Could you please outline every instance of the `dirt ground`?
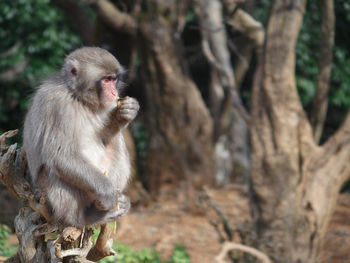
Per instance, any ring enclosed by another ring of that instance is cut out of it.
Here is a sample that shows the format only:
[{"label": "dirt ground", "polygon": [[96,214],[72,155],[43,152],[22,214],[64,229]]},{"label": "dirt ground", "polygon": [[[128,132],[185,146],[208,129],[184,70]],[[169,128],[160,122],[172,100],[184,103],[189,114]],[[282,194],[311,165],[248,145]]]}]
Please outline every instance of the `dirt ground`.
[{"label": "dirt ground", "polygon": [[[124,243],[137,250],[143,247],[153,247],[160,252],[163,260],[168,259],[175,244],[182,244],[188,252],[193,263],[209,263],[214,262],[214,257],[219,253],[221,246],[219,240],[219,235],[204,213],[189,213],[184,208],[179,206],[178,200],[172,199],[158,201],[150,204],[146,209],[141,207],[132,209],[131,213],[120,221],[121,225],[117,234],[116,239]],[[350,262],[350,195],[342,194],[339,199],[337,207],[325,239],[325,243],[320,254],[319,263],[343,263]],[[210,194],[212,201],[218,205],[220,209],[230,220],[231,226],[240,226],[250,220],[248,198],[242,190],[232,189],[221,189],[218,191],[211,190]],[[237,237],[235,241],[240,241]]]},{"label": "dirt ground", "polygon": [[[178,200],[174,199],[168,199],[161,201],[153,202],[146,208],[142,208],[132,209],[132,212],[121,220],[119,230],[116,235],[116,239],[124,243],[137,250],[143,247],[154,247],[160,254],[163,260],[169,259],[169,257],[175,244],[180,244],[184,246],[189,254],[193,263],[211,263],[220,250],[221,246],[219,240],[219,235],[214,226],[210,224],[205,214],[198,209],[198,212],[193,213],[189,213],[186,208],[179,206]],[[212,198],[235,224],[242,224],[249,219],[249,214],[248,199],[244,197],[236,190],[222,190],[218,191],[209,191]]]}]

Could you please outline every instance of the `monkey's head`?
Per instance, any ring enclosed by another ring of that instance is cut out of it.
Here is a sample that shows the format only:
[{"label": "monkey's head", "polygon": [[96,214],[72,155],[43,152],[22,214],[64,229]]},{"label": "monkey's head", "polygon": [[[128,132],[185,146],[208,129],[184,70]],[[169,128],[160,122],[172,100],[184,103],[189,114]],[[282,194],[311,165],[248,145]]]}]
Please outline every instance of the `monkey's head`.
[{"label": "monkey's head", "polygon": [[119,88],[122,74],[125,73],[124,69],[113,55],[107,51],[103,49],[95,47],[83,47],[72,52],[66,57],[62,71],[66,85],[74,97],[92,110],[109,109],[116,106],[119,93]]}]

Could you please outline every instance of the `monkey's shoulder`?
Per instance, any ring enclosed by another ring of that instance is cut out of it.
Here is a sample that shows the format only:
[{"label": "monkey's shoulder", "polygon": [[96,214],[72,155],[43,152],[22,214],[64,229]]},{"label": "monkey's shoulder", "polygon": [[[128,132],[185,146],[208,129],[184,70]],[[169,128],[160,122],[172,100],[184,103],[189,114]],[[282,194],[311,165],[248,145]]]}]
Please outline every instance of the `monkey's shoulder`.
[{"label": "monkey's shoulder", "polygon": [[48,79],[39,86],[34,96],[33,104],[40,104],[44,106],[47,105],[47,106],[59,104],[65,104],[65,102],[69,102],[71,96],[68,89],[65,85],[56,85],[49,79]]}]

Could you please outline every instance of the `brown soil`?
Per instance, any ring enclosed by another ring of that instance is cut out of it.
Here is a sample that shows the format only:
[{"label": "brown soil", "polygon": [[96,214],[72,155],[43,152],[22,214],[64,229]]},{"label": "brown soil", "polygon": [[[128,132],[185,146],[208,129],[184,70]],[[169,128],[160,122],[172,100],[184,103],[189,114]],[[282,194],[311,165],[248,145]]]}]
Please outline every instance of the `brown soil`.
[{"label": "brown soil", "polygon": [[[205,214],[197,213],[193,214],[183,209],[176,198],[166,200],[157,200],[157,202],[153,202],[146,208],[136,208],[132,209],[131,213],[121,220],[121,225],[116,237],[116,239],[124,243],[137,250],[143,247],[153,247],[160,252],[163,260],[168,259],[175,244],[182,244],[188,252],[193,263],[210,263],[214,262],[214,257],[219,253],[221,246],[219,241],[220,237],[217,231],[209,222]],[[343,263],[350,262],[350,195],[342,194],[339,199],[337,207],[325,239],[325,243],[320,254],[319,263]],[[210,191],[212,199],[230,220],[232,226],[239,227],[245,222],[250,220],[249,213],[249,205],[247,196],[241,190],[223,189],[216,191],[212,190]],[[241,241],[236,236],[235,241]]]},{"label": "brown soil", "polygon": [[[202,212],[190,213],[178,203],[178,199],[158,200],[149,205],[147,209],[138,208],[134,210],[120,221],[121,225],[117,234],[116,239],[129,246],[137,250],[143,247],[154,247],[160,254],[163,260],[168,259],[175,244],[180,244],[184,246],[189,254],[192,262],[209,263],[213,262],[214,257],[219,253],[221,246],[219,240],[219,235],[213,226],[209,223],[207,218]],[[214,201],[227,216],[232,219],[232,223],[238,225],[249,219],[248,199],[241,194],[239,190],[225,190],[221,189],[220,191],[210,191],[212,197]]]},{"label": "brown soil", "polygon": [[339,197],[337,206],[332,218],[330,225],[326,234],[324,244],[321,250],[319,263],[346,263],[350,262],[350,194],[343,194]]}]

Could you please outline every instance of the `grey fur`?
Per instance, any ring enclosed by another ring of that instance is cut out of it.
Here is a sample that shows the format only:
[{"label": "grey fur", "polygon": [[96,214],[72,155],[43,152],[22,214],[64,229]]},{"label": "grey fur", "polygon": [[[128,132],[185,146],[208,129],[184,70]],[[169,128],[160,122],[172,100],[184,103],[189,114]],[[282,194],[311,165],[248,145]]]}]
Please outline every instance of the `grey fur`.
[{"label": "grey fur", "polygon": [[[130,174],[130,162],[129,157],[121,130],[136,117],[140,105],[135,99],[127,97],[123,99],[122,107],[104,108],[99,104],[98,82],[106,74],[120,74],[123,69],[115,58],[105,50],[98,48],[89,48],[85,47],[72,52],[66,59],[63,67],[60,73],[46,80],[38,89],[34,96],[32,104],[26,116],[24,126],[24,141],[23,145],[26,152],[32,182],[38,193],[45,196],[52,223],[64,226],[72,226],[81,227],[87,225],[100,224],[114,219],[127,211],[130,206],[129,199],[121,194],[127,184]],[[120,211],[115,210],[118,201]]]}]

